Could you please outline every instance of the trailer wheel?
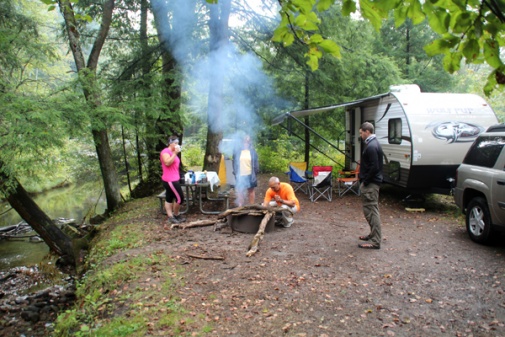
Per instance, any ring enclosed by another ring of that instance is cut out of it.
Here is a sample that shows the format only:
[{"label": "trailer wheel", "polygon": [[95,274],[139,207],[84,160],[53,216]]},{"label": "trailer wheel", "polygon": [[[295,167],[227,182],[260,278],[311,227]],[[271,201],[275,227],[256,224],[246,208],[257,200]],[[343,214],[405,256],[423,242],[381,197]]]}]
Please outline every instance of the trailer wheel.
[{"label": "trailer wheel", "polygon": [[492,237],[491,219],[489,209],[487,203],[485,199],[481,197],[474,197],[469,203],[467,208],[466,217],[466,223],[467,231],[472,241],[482,244],[489,243]]}]

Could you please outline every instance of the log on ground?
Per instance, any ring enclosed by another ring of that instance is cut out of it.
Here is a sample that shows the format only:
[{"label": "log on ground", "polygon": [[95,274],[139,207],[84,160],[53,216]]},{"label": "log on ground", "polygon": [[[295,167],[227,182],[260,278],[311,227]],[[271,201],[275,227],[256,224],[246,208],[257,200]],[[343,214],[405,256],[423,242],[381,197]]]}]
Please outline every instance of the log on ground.
[{"label": "log on ground", "polygon": [[259,227],[258,231],[255,235],[248,249],[246,256],[249,257],[255,254],[257,251],[259,247],[259,243],[262,238],[263,238],[265,231],[266,226],[269,221],[271,217],[275,215],[275,212],[272,211],[268,211],[265,215],[260,224]]}]

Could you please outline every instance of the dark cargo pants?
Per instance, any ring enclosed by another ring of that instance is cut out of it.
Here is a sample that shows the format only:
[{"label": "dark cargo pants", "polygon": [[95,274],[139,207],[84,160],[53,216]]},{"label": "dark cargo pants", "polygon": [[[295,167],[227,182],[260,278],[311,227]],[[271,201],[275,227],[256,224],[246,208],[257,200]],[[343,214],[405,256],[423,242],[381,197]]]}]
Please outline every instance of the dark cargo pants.
[{"label": "dark cargo pants", "polygon": [[363,207],[363,212],[366,219],[370,227],[370,243],[380,247],[382,238],[381,233],[381,224],[379,210],[378,206],[379,196],[379,192],[380,186],[376,184],[371,183],[366,186],[361,182],[360,188],[361,196]]}]

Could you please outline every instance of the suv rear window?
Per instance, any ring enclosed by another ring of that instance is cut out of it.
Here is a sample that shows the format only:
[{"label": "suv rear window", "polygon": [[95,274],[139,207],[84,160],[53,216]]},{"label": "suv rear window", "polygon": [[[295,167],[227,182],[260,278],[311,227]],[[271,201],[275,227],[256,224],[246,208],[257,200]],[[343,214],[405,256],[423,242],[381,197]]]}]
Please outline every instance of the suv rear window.
[{"label": "suv rear window", "polygon": [[473,165],[491,168],[495,165],[497,159],[500,154],[502,149],[505,144],[505,137],[501,136],[481,136],[473,143],[468,152],[463,162],[464,164]]}]

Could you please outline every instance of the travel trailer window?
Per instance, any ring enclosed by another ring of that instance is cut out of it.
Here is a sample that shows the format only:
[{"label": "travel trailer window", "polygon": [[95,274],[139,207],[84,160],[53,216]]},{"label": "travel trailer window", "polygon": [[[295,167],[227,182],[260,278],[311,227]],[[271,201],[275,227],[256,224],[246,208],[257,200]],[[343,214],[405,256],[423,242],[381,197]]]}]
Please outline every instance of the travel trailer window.
[{"label": "travel trailer window", "polygon": [[390,161],[388,165],[386,165],[390,181],[394,181],[396,182],[400,181],[401,167],[400,163],[397,161]]},{"label": "travel trailer window", "polygon": [[505,144],[505,138],[501,136],[481,136],[473,143],[464,159],[463,163],[470,165],[473,165],[491,168],[495,165],[497,159],[500,154],[502,149]]},{"label": "travel trailer window", "polygon": [[402,127],[402,122],[401,118],[394,118],[396,119],[392,119],[388,120],[388,140],[389,144],[401,144],[402,138],[401,139]]}]

